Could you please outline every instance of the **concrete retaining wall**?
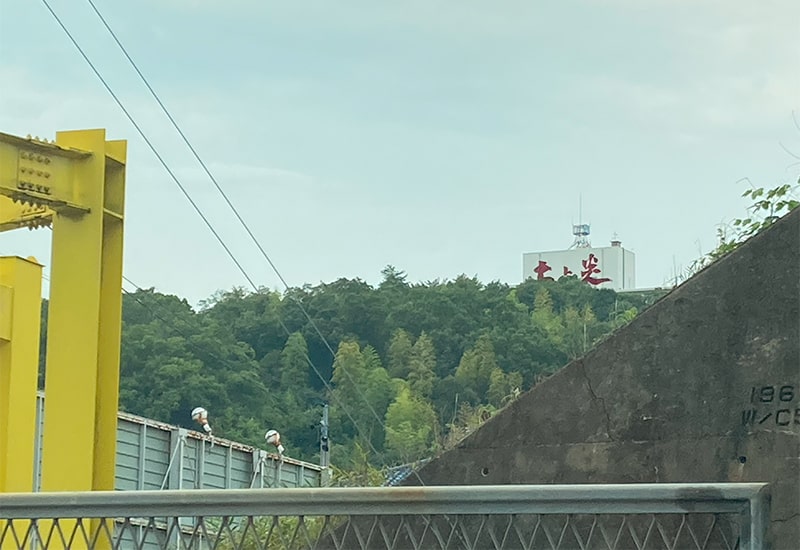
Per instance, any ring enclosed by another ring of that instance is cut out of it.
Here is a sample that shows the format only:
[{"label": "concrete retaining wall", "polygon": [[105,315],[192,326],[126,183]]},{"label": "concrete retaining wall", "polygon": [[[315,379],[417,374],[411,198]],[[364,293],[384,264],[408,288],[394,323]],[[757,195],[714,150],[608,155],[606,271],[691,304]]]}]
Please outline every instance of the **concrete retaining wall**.
[{"label": "concrete retaining wall", "polygon": [[426,465],[419,473],[426,484],[584,483],[768,481],[772,486],[771,534],[775,549],[800,549],[800,210],[796,210],[727,256],[686,282],[586,355],[518,399],[454,449]]}]

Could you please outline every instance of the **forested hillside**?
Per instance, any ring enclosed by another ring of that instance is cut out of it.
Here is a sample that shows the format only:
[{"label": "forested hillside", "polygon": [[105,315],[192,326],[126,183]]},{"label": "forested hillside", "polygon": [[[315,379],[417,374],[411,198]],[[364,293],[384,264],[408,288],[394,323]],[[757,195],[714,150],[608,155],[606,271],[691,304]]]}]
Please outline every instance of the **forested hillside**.
[{"label": "forested hillside", "polygon": [[357,279],[293,289],[284,294],[266,290],[255,294],[238,289],[217,294],[195,310],[185,300],[150,289],[124,295],[120,408],[133,413],[193,428],[189,413],[195,405],[207,407],[215,435],[262,446],[264,432],[271,427],[281,431],[288,455],[313,461],[318,459],[318,427],[323,403],[330,403],[330,432],[333,464],[346,467],[365,457],[375,465],[401,463],[427,456],[463,437],[467,430],[629,320],[657,297],[652,293],[618,295],[610,290],[597,290],[573,278],[555,281],[529,281],[514,287],[495,282],[486,284],[463,275],[454,280],[409,284],[402,272],[388,266],[377,289]]}]

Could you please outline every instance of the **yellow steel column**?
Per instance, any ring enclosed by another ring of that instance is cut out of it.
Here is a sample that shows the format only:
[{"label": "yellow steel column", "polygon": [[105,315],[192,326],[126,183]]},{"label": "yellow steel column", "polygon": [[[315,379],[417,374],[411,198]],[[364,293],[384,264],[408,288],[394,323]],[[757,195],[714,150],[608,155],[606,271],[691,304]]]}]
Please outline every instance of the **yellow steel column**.
[{"label": "yellow steel column", "polygon": [[[56,143],[0,133],[0,232],[21,227],[36,228],[53,223],[51,286],[48,322],[48,345],[42,453],[42,491],[107,490],[114,489],[121,320],[121,292],[126,142],[106,141],[104,129],[57,133]],[[57,524],[68,548],[109,547],[113,527],[93,521],[64,520]],[[15,409],[15,402],[27,402],[19,395],[12,401],[6,397],[19,382],[4,378],[0,382],[0,413],[7,419],[3,404]],[[0,438],[0,465],[15,453],[6,448],[4,439]],[[18,299],[0,286],[0,306]],[[17,350],[17,334],[11,348],[3,345],[0,367],[6,367],[8,349]],[[39,522],[39,532],[47,534],[55,524],[48,520]],[[35,408],[36,369],[34,365],[30,406]],[[9,332],[10,321],[4,324],[0,307],[0,334]],[[57,547],[62,536],[58,535],[49,544]],[[33,467],[33,454],[26,463]],[[9,431],[4,424],[0,435]],[[88,534],[94,542],[83,540]]]},{"label": "yellow steel column", "polygon": [[107,141],[105,154],[119,163],[107,163],[105,177],[101,284],[100,291],[99,329],[98,338],[96,411],[93,490],[113,490],[115,485],[116,444],[117,434],[121,334],[123,255],[123,222],[127,141]]},{"label": "yellow steel column", "polygon": [[42,491],[95,490],[114,490],[114,480],[121,312],[122,241],[125,142],[106,142],[104,129],[57,133],[58,146],[89,151],[93,154],[75,163],[74,176],[75,201],[90,210],[76,217],[60,212],[54,216],[46,373],[42,465]]},{"label": "yellow steel column", "polygon": [[41,266],[32,258],[0,257],[0,492],[29,492],[33,490],[34,455],[41,304]]}]

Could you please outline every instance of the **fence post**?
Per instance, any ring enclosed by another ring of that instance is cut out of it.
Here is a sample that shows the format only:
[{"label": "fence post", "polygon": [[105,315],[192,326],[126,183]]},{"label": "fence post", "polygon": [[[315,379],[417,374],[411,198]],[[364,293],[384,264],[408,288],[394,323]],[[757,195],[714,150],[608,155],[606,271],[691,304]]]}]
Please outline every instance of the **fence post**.
[{"label": "fence post", "polygon": [[765,550],[768,548],[767,543],[767,536],[770,520],[770,510],[771,498],[769,487],[765,486],[759,490],[756,494],[750,497],[748,505],[743,514],[744,518],[742,524],[742,550]]}]

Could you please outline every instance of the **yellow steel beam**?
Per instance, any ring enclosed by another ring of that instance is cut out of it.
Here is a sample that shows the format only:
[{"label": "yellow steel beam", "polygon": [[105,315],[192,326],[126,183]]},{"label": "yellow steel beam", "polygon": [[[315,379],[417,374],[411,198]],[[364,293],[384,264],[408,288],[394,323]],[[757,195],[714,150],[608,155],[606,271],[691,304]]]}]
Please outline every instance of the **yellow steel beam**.
[{"label": "yellow steel beam", "polygon": [[94,490],[113,490],[115,486],[115,474],[119,383],[119,369],[121,345],[122,287],[123,265],[123,225],[125,181],[125,162],[127,154],[127,141],[107,141],[104,193],[104,201],[101,255],[102,259],[99,304],[97,372],[96,415],[95,432],[97,436],[94,452],[94,469],[92,486]]},{"label": "yellow steel beam", "polygon": [[42,491],[84,490],[113,490],[118,394],[121,315],[122,249],[126,147],[124,142],[106,142],[104,130],[58,132],[56,142],[62,151],[82,150],[92,152],[91,156],[80,159],[72,164],[73,204],[80,206],[82,215],[75,216],[72,209],[66,216],[58,209],[53,221],[53,236],[46,373],[42,475]]},{"label": "yellow steel beam", "polygon": [[[52,224],[53,232],[46,374],[41,486],[44,491],[114,490],[121,320],[122,255],[126,156],[128,147],[125,141],[105,141],[105,130],[58,132],[55,142],[0,134],[0,231],[24,227],[32,228]],[[35,412],[36,363],[30,369],[15,369],[33,378],[32,393],[21,392],[11,401],[5,398],[22,382],[0,377],[0,420],[8,418],[3,404],[21,404],[18,416],[26,421],[24,428],[14,428],[20,442],[33,441],[36,425],[28,420],[28,407]],[[18,342],[35,341],[38,356],[38,329],[24,328],[19,335],[16,320],[5,319],[3,313],[12,294],[0,287],[0,333],[9,343],[0,344],[3,353],[20,348]],[[4,421],[0,428],[0,464],[33,466],[33,454],[16,453],[1,437],[13,435]],[[99,537],[94,547],[111,547],[96,523],[91,522],[91,534]],[[6,355],[0,355],[0,374],[8,362]],[[62,529],[76,526],[74,520],[61,522]],[[19,478],[32,482],[32,470]],[[39,525],[46,530],[48,521]]]},{"label": "yellow steel beam", "polygon": [[47,207],[16,202],[10,198],[0,195],[0,232],[26,227],[33,229],[46,226],[50,226],[52,222],[53,211]]},{"label": "yellow steel beam", "polygon": [[24,139],[6,134],[0,133],[0,194],[25,204],[47,206],[65,215],[79,215],[88,209],[81,196],[79,182],[76,178],[76,172],[81,161],[93,157],[90,152],[59,146],[55,144],[31,138]]},{"label": "yellow steel beam", "polygon": [[41,266],[32,258],[0,257],[0,492],[28,492],[33,490],[34,457],[39,346],[41,298]]},{"label": "yellow steel beam", "polygon": [[[58,132],[55,142],[0,134],[0,231],[22,227],[36,227],[52,223],[53,233],[48,331],[48,339],[41,482],[44,491],[89,490],[113,490],[118,396],[121,317],[122,249],[124,209],[126,141],[106,141],[104,130]],[[17,340],[28,341],[34,334],[33,329],[24,329],[21,334],[14,330],[10,349],[17,349]],[[0,464],[9,464],[10,450],[4,444],[0,448]],[[34,393],[30,394],[30,407],[35,407],[35,364],[30,373],[34,378]],[[0,313],[0,335],[8,332]],[[29,433],[19,440],[33,439],[34,425]],[[8,291],[2,291],[0,299],[8,301]]]}]

